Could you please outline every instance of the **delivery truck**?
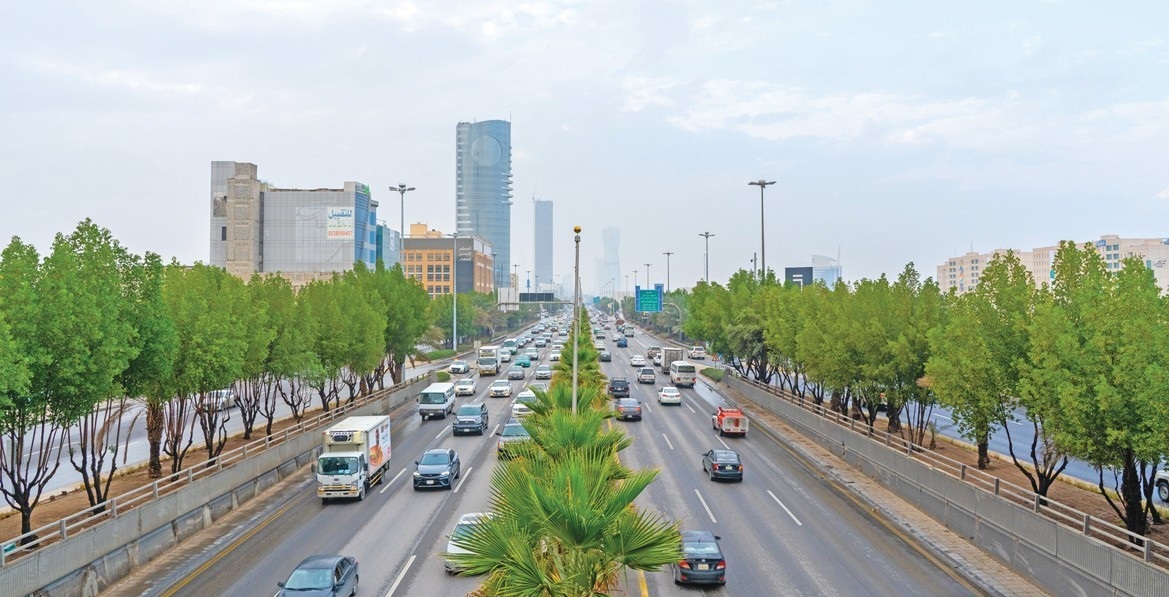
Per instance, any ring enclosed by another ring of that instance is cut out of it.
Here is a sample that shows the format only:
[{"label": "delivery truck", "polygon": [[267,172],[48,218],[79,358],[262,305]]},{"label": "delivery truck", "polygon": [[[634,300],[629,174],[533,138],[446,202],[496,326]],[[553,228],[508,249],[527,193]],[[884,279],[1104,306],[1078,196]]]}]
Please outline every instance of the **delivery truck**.
[{"label": "delivery truck", "polygon": [[748,429],[748,420],[744,413],[738,408],[726,407],[719,406],[711,418],[712,422],[712,428],[717,431],[720,436],[727,435],[731,435],[746,436]]},{"label": "delivery truck", "polygon": [[676,347],[665,347],[661,349],[661,357],[660,368],[663,373],[668,373],[671,365],[674,361],[682,361],[685,357],[685,352],[682,348]]},{"label": "delivery truck", "polygon": [[323,450],[318,458],[316,470],[317,484],[317,494],[324,503],[333,498],[356,498],[363,501],[368,489],[374,485],[382,482],[384,473],[388,467],[391,454],[391,418],[384,416],[351,416],[333,425],[323,432]]}]

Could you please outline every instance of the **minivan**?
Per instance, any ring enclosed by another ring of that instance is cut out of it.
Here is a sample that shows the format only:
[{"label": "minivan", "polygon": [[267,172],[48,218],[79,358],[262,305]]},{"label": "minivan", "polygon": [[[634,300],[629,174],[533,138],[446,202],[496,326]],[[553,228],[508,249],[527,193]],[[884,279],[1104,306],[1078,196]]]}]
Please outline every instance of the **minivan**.
[{"label": "minivan", "polygon": [[455,399],[454,383],[433,383],[422,391],[418,399],[418,413],[423,421],[429,418],[445,418],[454,411]]}]

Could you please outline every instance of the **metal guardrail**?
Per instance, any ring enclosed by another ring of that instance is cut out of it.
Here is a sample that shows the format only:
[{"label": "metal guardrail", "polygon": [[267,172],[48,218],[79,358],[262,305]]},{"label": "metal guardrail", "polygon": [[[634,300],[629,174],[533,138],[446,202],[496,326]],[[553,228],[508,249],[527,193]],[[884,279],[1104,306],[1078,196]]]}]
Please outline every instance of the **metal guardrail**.
[{"label": "metal guardrail", "polygon": [[[815,405],[810,400],[735,374],[733,379],[754,387],[788,403],[888,447],[900,451],[910,458],[1010,503],[1030,510],[1082,535],[1096,539],[1113,548],[1138,557],[1146,562],[1162,568],[1169,568],[1169,545],[1163,544],[1049,498],[939,454],[894,434],[870,428],[867,424],[824,407]],[[765,402],[759,404],[774,412]]]},{"label": "metal guardrail", "polygon": [[282,444],[305,433],[315,431],[324,425],[368,404],[429,377],[429,372],[359,397],[353,401],[300,422],[272,436],[267,436],[193,465],[178,473],[164,474],[164,478],[109,499],[102,504],[88,508],[0,543],[0,569],[11,559],[29,553],[55,542],[64,540],[86,531],[103,521],[115,518],[130,509],[155,500],[202,478],[216,473],[248,458]]}]

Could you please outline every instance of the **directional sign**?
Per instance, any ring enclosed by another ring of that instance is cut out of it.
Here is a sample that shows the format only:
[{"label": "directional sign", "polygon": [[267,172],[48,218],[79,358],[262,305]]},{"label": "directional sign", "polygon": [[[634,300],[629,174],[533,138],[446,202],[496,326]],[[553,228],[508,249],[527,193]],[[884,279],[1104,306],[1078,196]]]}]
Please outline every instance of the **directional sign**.
[{"label": "directional sign", "polygon": [[521,303],[537,302],[551,302],[555,301],[554,293],[549,292],[547,293],[535,293],[521,292],[519,295],[519,299]]},{"label": "directional sign", "polygon": [[640,312],[658,312],[662,311],[662,294],[660,288],[650,289],[642,289],[639,285],[636,289],[636,310]]}]

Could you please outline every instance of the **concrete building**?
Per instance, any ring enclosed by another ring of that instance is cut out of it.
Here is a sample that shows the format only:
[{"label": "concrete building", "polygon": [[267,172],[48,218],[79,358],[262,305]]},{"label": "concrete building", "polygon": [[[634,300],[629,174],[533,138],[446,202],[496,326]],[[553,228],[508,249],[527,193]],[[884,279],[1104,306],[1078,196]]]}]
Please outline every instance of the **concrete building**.
[{"label": "concrete building", "polygon": [[456,286],[459,293],[475,292],[491,294],[494,290],[492,253],[490,244],[480,236],[460,236],[456,238],[445,235],[437,230],[428,230],[425,224],[410,224],[410,234],[402,243],[402,264],[405,275],[418,281],[427,291],[431,297],[451,293],[452,281]]},{"label": "concrete building", "polygon": [[341,188],[285,189],[275,187],[258,179],[256,164],[215,160],[211,166],[210,264],[226,268],[232,274],[246,279],[253,273],[281,273],[299,287],[311,280],[329,277],[335,272],[350,270],[358,260],[374,268],[378,252],[376,213],[378,203],[372,199],[368,185],[353,181],[346,181]]},{"label": "concrete building", "polygon": [[553,280],[553,201],[533,199],[534,211],[534,256],[535,264],[533,284],[533,289],[538,291],[544,285],[550,285]]},{"label": "concrete building", "polygon": [[[1104,259],[1110,271],[1121,269],[1123,260],[1130,257],[1139,257],[1153,273],[1159,287],[1169,291],[1169,238],[1125,239],[1115,235],[1105,235],[1092,243]],[[1007,253],[1008,249],[998,249],[989,253],[968,252],[964,255],[951,258],[937,267],[937,280],[943,293],[953,289],[959,294],[968,292],[977,286],[981,274],[995,255]],[[1053,284],[1055,278],[1054,263],[1058,248],[1057,244],[1024,251],[1015,251],[1022,264],[1031,274],[1037,287]]]},{"label": "concrete building", "polygon": [[512,273],[512,260],[510,250],[510,213],[512,188],[510,123],[501,119],[473,123],[459,122],[456,128],[456,230],[461,235],[482,237],[491,245],[495,253],[493,264],[495,287],[500,288],[509,286]]}]

